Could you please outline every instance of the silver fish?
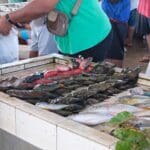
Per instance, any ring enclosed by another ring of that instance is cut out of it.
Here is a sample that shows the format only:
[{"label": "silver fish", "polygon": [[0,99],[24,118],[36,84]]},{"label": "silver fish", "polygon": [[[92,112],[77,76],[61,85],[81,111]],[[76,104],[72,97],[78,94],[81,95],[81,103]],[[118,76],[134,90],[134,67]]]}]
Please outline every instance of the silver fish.
[{"label": "silver fish", "polygon": [[124,97],[120,97],[118,101],[121,103],[125,104],[134,105],[146,104],[150,103],[150,98],[149,97],[141,96],[126,96]]},{"label": "silver fish", "polygon": [[129,92],[133,95],[143,95],[144,94],[144,90],[140,87],[134,87],[136,88],[129,89]]},{"label": "silver fish", "polygon": [[89,106],[91,107],[87,108],[81,112],[85,112],[83,113],[88,112],[98,113],[105,114],[110,114],[114,116],[115,115],[119,113],[124,111],[133,112],[137,112],[143,110],[139,108],[136,108],[138,107],[122,104],[118,104],[110,105],[112,104],[108,105],[110,104],[103,106],[99,107],[93,106],[95,107]]},{"label": "silver fish", "polygon": [[133,114],[137,117],[150,117],[150,110],[143,110],[145,111],[140,111]]},{"label": "silver fish", "polygon": [[97,125],[104,122],[108,121],[114,116],[110,115],[105,115],[97,113],[82,113],[80,114],[72,115],[68,117],[68,118],[77,122],[85,124],[91,126]]},{"label": "silver fish", "polygon": [[137,127],[141,129],[145,128],[149,128],[150,126],[150,118],[148,117],[140,117],[129,121],[129,123],[130,123]]},{"label": "silver fish", "polygon": [[54,111],[63,109],[69,106],[70,105],[60,104],[50,104],[46,102],[39,102],[35,104],[37,105],[35,106],[42,108],[43,109],[50,110]]}]

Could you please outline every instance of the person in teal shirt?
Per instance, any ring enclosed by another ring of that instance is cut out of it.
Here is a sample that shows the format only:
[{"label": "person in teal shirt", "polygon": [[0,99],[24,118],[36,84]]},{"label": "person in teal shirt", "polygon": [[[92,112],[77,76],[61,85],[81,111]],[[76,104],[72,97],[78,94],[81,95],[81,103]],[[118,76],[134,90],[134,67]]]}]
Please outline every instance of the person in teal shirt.
[{"label": "person in teal shirt", "polygon": [[[19,23],[26,23],[41,16],[46,14],[50,11],[54,9],[54,8],[60,11],[65,13],[69,18],[72,21],[70,21],[68,30],[66,35],[62,37],[63,36],[55,36],[55,39],[60,51],[60,53],[74,57],[81,55],[85,58],[89,57],[93,57],[93,62],[103,61],[107,52],[110,48],[111,43],[112,39],[111,30],[111,25],[107,16],[101,8],[99,8],[99,4],[98,1],[94,0],[82,0],[82,1],[77,14],[73,17],[71,17],[71,12],[76,2],[76,0],[60,0],[62,1],[56,0],[33,0],[25,7],[9,14],[11,21]],[[0,18],[0,33],[4,34],[8,34],[12,26],[10,22],[7,22],[5,17]]]}]

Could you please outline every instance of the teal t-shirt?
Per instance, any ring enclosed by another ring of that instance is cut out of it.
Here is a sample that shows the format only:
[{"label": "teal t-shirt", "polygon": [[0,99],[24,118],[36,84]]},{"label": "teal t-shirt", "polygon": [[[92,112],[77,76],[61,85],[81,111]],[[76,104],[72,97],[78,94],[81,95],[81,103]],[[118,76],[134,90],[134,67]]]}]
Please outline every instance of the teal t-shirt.
[{"label": "teal t-shirt", "polygon": [[[77,15],[72,18],[69,27],[68,31],[66,35],[62,37],[58,36],[55,37],[57,43],[61,52],[67,54],[75,54],[82,51],[90,48],[96,45],[105,39],[108,34],[109,34],[111,29],[111,25],[108,18],[104,12],[99,6],[99,4],[97,0],[82,0],[82,2],[78,12]],[[75,4],[76,0],[60,0],[56,6],[56,10],[57,9],[67,14],[70,19],[71,17],[71,11],[73,7]]]}]

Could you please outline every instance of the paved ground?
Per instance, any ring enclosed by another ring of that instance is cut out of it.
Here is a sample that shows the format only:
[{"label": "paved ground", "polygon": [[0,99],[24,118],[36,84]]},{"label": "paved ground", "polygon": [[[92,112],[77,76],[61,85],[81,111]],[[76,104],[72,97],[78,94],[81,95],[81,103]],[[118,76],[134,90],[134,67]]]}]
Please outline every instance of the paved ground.
[{"label": "paved ground", "polygon": [[144,55],[148,54],[148,50],[147,47],[146,42],[140,39],[134,39],[133,46],[129,48],[128,46],[126,54],[125,56],[124,67],[135,67],[139,65],[140,66],[143,68],[144,71],[147,66],[147,64],[145,63],[140,63],[139,61]]}]

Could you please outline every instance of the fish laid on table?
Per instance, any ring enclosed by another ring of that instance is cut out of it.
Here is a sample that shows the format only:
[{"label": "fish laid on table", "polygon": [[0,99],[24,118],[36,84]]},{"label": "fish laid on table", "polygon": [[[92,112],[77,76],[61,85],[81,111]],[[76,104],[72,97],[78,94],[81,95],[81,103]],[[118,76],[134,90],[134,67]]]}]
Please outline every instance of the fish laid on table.
[{"label": "fish laid on table", "polygon": [[71,104],[77,104],[84,105],[84,100],[83,99],[69,96],[67,97],[59,97],[55,99],[49,99],[49,101],[48,102],[52,104],[59,104],[57,103],[62,104],[68,104],[66,105]]},{"label": "fish laid on table", "polygon": [[124,104],[135,105],[146,104],[150,103],[150,97],[137,95],[133,95],[135,96],[127,96],[121,97],[119,98],[119,102]]},{"label": "fish laid on table", "polygon": [[8,94],[11,96],[12,96],[24,99],[35,99],[43,101],[48,100],[50,98],[56,98],[57,96],[55,94],[49,93],[45,91],[41,91],[29,90],[8,90],[7,93]]},{"label": "fish laid on table", "polygon": [[19,79],[15,77],[11,77],[1,80],[0,81],[0,89],[1,91],[5,91],[12,88],[13,87],[13,83],[17,80]]},{"label": "fish laid on table", "polygon": [[150,117],[150,110],[143,110],[145,111],[140,111],[135,113],[134,115],[137,117]]},{"label": "fish laid on table", "polygon": [[[76,104],[69,104],[68,107],[63,108],[63,109],[58,110],[54,110],[52,111],[58,114],[66,117],[67,116],[71,115],[75,113],[79,113],[81,110],[82,108],[83,110],[83,106]],[[61,105],[60,103],[59,105]]]},{"label": "fish laid on table", "polygon": [[23,82],[26,83],[31,83],[35,82],[35,81],[43,78],[44,77],[44,73],[42,72],[43,73],[37,72],[36,73],[29,76],[25,77]]},{"label": "fish laid on table", "polygon": [[112,115],[105,115],[97,113],[82,113],[80,114],[80,113],[78,114],[69,116],[68,118],[77,122],[85,124],[91,126],[97,125],[101,123],[105,122],[111,119],[112,117]]},{"label": "fish laid on table", "polygon": [[144,90],[140,87],[134,87],[136,88],[129,89],[130,94],[133,95],[143,95],[144,94]]},{"label": "fish laid on table", "polygon": [[35,104],[37,105],[35,106],[42,108],[43,109],[50,110],[54,111],[52,110],[60,110],[65,108],[69,106],[70,105],[60,104],[52,104],[45,102],[39,102]]},{"label": "fish laid on table", "polygon": [[83,113],[88,112],[99,113],[104,114],[108,114],[115,115],[119,113],[124,111],[133,112],[137,112],[143,109],[137,108],[138,107],[122,104],[118,104],[110,105],[112,104],[108,105],[110,104],[104,106],[98,107],[100,106],[96,107],[96,104],[93,108],[93,106],[91,106],[82,111]]}]

